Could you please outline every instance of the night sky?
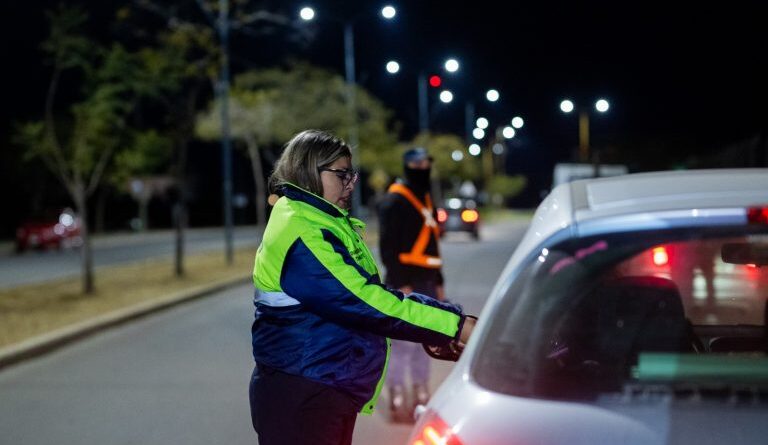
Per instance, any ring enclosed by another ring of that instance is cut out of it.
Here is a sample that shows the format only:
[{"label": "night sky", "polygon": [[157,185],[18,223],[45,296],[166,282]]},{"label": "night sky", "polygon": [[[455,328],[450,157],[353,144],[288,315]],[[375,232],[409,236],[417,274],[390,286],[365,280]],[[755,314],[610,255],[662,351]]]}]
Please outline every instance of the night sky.
[{"label": "night sky", "polygon": [[[671,7],[661,2],[473,2],[401,2],[399,21],[385,25],[374,16],[356,21],[358,75],[364,85],[393,105],[412,126],[416,116],[416,70],[403,71],[397,81],[383,71],[384,63],[390,55],[418,68],[437,72],[444,57],[455,56],[463,65],[459,77],[444,76],[457,94],[455,103],[436,107],[433,128],[463,133],[463,101],[474,100],[479,113],[491,114],[497,121],[519,113],[528,122],[521,135],[534,147],[558,152],[577,143],[576,116],[565,116],[558,109],[559,100],[567,97],[587,107],[603,96],[613,104],[608,114],[592,118],[593,145],[607,144],[637,151],[648,145],[663,146],[675,153],[706,153],[766,129],[767,115],[764,104],[768,98],[768,15],[763,2],[734,2]],[[325,62],[342,69],[341,31],[324,30],[308,52],[313,60]],[[503,99],[493,106],[483,104],[482,92],[491,87],[500,90]],[[345,2],[318,2],[317,7],[331,4],[336,11]],[[375,9],[377,2],[363,2],[357,7]]]},{"label": "night sky", "polygon": [[[578,106],[591,107],[597,97],[609,100],[612,107],[606,115],[591,114],[591,140],[593,147],[602,149],[607,160],[628,163],[634,171],[677,166],[687,160],[709,156],[749,137],[768,133],[768,68],[768,15],[764,1],[695,2],[553,1],[393,1],[399,12],[394,22],[386,22],[377,15],[384,2],[319,0],[303,2],[275,1],[250,3],[294,17],[302,5],[313,5],[319,18],[329,13],[338,20],[354,22],[358,82],[394,110],[402,126],[401,139],[411,138],[417,130],[417,71],[441,74],[442,61],[451,55],[463,65],[457,75],[443,76],[456,98],[451,105],[440,104],[431,90],[431,128],[435,131],[449,131],[464,136],[464,104],[469,101],[494,124],[500,124],[519,114],[527,122],[512,144],[509,169],[526,173],[550,171],[553,162],[570,160],[578,141],[577,117],[559,112],[559,100],[570,97]],[[60,1],[38,1],[5,3],[4,43],[8,55],[4,71],[7,95],[2,125],[3,141],[6,145],[12,122],[40,115],[48,73],[37,48],[47,32],[43,11]],[[339,21],[319,20],[312,25],[314,39],[299,43],[294,32],[279,30],[270,35],[257,38],[234,34],[232,43],[234,71],[276,64],[291,58],[306,59],[344,74],[342,28]],[[116,6],[124,1],[82,1],[95,21],[90,25],[101,38],[109,36],[108,24]],[[403,65],[397,77],[387,74],[383,65],[393,57]],[[484,90],[497,88],[502,99],[493,105],[483,101]]]}]

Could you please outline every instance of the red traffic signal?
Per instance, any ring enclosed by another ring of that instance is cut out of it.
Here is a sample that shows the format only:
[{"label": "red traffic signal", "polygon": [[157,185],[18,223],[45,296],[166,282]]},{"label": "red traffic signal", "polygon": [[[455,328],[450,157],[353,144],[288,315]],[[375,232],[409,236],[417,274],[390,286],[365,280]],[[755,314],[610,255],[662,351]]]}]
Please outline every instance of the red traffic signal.
[{"label": "red traffic signal", "polygon": [[429,79],[429,84],[430,86],[435,88],[439,87],[442,83],[442,79],[437,75],[431,75]]}]

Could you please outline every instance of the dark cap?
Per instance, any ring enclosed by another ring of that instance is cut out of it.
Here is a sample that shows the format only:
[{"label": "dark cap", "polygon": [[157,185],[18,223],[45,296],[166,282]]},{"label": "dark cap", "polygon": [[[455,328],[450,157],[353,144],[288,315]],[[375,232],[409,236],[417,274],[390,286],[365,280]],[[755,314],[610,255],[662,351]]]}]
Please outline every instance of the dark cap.
[{"label": "dark cap", "polygon": [[428,153],[426,149],[422,147],[417,147],[407,150],[403,155],[403,162],[405,163],[416,162],[424,160],[432,160],[432,157]]}]

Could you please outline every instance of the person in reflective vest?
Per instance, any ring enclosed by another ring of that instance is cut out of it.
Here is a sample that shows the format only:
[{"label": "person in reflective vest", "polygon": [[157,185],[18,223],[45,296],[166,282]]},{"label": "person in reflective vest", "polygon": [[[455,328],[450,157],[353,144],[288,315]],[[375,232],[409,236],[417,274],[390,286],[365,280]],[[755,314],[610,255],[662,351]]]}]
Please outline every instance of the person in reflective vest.
[{"label": "person in reflective vest", "polygon": [[[442,260],[440,256],[438,243],[439,233],[436,216],[430,193],[430,178],[432,159],[424,148],[413,148],[403,154],[404,181],[392,184],[379,206],[380,240],[381,259],[386,269],[385,285],[398,289],[406,295],[412,292],[433,296],[439,300],[444,300],[443,289]],[[428,402],[429,358],[418,344],[393,340],[387,384],[389,389],[389,405],[392,421],[408,421],[412,419],[412,411],[416,406]],[[406,374],[410,374],[411,391],[410,398],[406,389]]]}]

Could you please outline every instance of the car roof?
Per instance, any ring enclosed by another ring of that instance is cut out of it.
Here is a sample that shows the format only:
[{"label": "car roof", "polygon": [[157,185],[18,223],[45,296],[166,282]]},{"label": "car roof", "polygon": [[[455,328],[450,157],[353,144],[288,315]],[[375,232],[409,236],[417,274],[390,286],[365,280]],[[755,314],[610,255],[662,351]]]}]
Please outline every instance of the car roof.
[{"label": "car roof", "polygon": [[656,172],[587,180],[574,181],[570,186],[575,220],[579,221],[599,217],[615,216],[623,213],[654,212],[665,210],[741,206],[764,205],[768,190],[768,169],[721,169],[719,170],[701,170]]},{"label": "car roof", "polygon": [[529,228],[508,265],[514,267],[537,246],[559,233],[562,238],[609,232],[622,228],[630,230],[640,229],[643,217],[648,228],[654,223],[657,227],[666,223],[650,215],[680,211],[684,211],[688,217],[707,216],[707,209],[729,209],[768,205],[768,168],[752,169],[722,169],[666,171],[579,180],[557,186],[540,205],[533,217]]}]

